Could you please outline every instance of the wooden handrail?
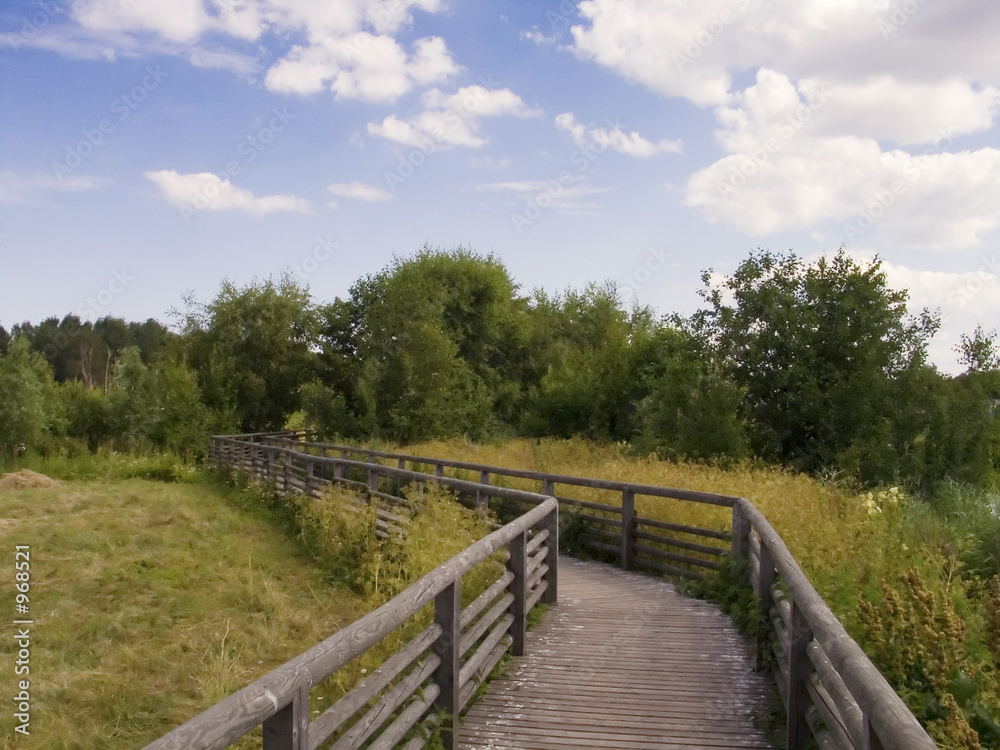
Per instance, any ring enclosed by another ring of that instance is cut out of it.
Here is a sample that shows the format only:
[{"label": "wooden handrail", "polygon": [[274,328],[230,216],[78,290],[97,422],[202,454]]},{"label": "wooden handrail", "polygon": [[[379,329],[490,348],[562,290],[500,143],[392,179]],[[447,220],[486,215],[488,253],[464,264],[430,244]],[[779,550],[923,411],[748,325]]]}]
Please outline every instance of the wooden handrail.
[{"label": "wooden handrail", "polygon": [[[699,577],[690,567],[715,568],[719,565],[709,559],[722,549],[656,533],[638,530],[638,526],[726,540],[726,533],[639,517],[634,507],[634,495],[662,497],[732,508],[731,554],[751,561],[751,584],[757,592],[764,619],[774,622],[774,629],[758,634],[758,649],[770,648],[771,635],[778,635],[774,648],[779,659],[775,675],[789,711],[789,750],[799,750],[810,733],[824,746],[854,750],[931,750],[937,746],[818,594],[770,523],[748,499],[626,482],[584,478],[290,439],[285,435],[261,435],[262,443],[247,443],[238,436],[215,436],[210,454],[218,458],[222,445],[252,446],[278,452],[295,460],[334,466],[334,476],[343,479],[346,468],[368,471],[369,486],[383,476],[409,481],[434,482],[477,498],[500,497],[533,504],[550,495],[550,501],[588,510],[591,514],[578,513],[593,538],[586,546],[618,557],[623,568],[633,567],[689,577]],[[558,497],[554,491],[557,484],[622,492],[622,506]],[[542,495],[490,485],[491,475],[541,481]],[[460,480],[444,475],[444,468],[479,471],[479,483]],[[405,470],[406,463],[434,466],[434,475]],[[810,709],[825,719],[826,729],[811,720]],[[395,459],[396,467],[379,464],[377,459]],[[351,461],[350,454],[368,457],[367,461]],[[787,598],[778,586],[779,579],[788,588]],[[659,545],[636,544],[636,538]],[[340,452],[338,457],[326,456],[327,452]],[[619,539],[616,545],[600,539]]]}]

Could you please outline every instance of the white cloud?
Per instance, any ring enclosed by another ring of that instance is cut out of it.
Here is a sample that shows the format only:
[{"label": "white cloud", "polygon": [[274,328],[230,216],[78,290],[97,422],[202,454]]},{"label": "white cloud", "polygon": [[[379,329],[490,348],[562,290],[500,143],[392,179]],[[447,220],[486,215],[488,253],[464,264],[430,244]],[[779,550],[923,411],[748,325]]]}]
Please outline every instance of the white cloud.
[{"label": "white cloud", "polygon": [[541,111],[528,108],[520,98],[508,89],[491,89],[477,84],[459,89],[456,93],[448,95],[435,88],[423,94],[424,112],[405,121],[391,114],[380,123],[370,122],[367,127],[369,134],[408,145],[415,146],[429,150],[461,146],[477,148],[485,144],[486,140],[479,134],[479,118],[506,115],[521,117],[531,117],[540,115]]},{"label": "white cloud", "polygon": [[[894,289],[904,289],[909,292],[908,309],[912,315],[925,308],[941,312],[941,328],[930,343],[928,350],[930,360],[943,370],[956,375],[960,370],[954,348],[959,342],[962,334],[970,334],[979,323],[991,329],[1000,318],[1000,254],[992,252],[964,263],[964,270],[948,271],[918,269],[882,260],[882,269],[886,275],[887,286]],[[850,253],[861,261],[870,261],[876,253],[869,250],[858,250]]]},{"label": "white cloud", "polygon": [[844,222],[845,241],[852,242],[870,227],[910,247],[968,247],[981,242],[983,234],[1000,225],[1000,150],[990,148],[954,153],[946,152],[947,143],[919,152],[885,150],[871,137],[823,134],[825,112],[838,104],[828,89],[808,95],[782,74],[762,68],[754,85],[733,97],[731,106],[718,107],[717,116],[722,126],[716,137],[728,155],[692,175],[688,182],[686,204],[700,207],[709,221],[730,223],[748,234],[761,235],[792,229],[811,228],[828,218]]},{"label": "white cloud", "polygon": [[143,175],[157,185],[169,203],[175,206],[196,211],[207,210],[239,210],[259,216],[275,212],[287,211],[301,213],[311,213],[312,209],[309,203],[304,199],[289,195],[273,195],[258,197],[248,190],[234,186],[231,182],[212,173],[198,173],[180,174],[173,170],[146,171]]},{"label": "white cloud", "polygon": [[522,202],[538,206],[543,205],[555,209],[558,213],[574,215],[595,215],[600,213],[600,206],[595,202],[583,199],[589,196],[610,192],[611,188],[593,187],[585,184],[582,178],[578,177],[571,181],[540,181],[536,180],[487,183],[478,185],[475,189],[480,192],[492,192],[509,195],[515,199],[505,204],[511,206],[518,205]]},{"label": "white cloud", "polygon": [[[578,8],[586,23],[572,27],[574,50],[580,58],[592,60],[665,95],[684,97],[699,105],[724,105],[731,94],[732,71],[772,66],[780,59],[782,71],[795,80],[814,78],[833,84],[863,85],[867,80],[890,77],[919,94],[921,85],[929,85],[922,97],[925,104],[933,104],[936,86],[948,81],[1000,83],[1000,58],[993,52],[1000,29],[1000,8],[974,0],[953,0],[948,3],[915,2],[902,9],[903,4],[887,0],[704,0],[695,3],[679,0],[584,0]],[[873,101],[874,106],[885,111],[884,102]]]},{"label": "white cloud", "polygon": [[[247,75],[257,71],[258,60],[225,46],[228,42],[257,41],[268,33],[278,38],[302,38],[306,41],[292,45],[284,56],[270,66],[265,83],[272,90],[295,93],[312,93],[327,88],[340,98],[389,103],[415,87],[439,83],[458,70],[442,39],[435,36],[417,40],[408,54],[393,36],[413,22],[412,11],[439,12],[445,7],[440,0],[339,0],[330,3],[313,0],[179,0],[167,3],[160,0],[73,0],[71,10],[72,23],[50,23],[27,38],[13,33],[0,38],[0,45],[39,47],[77,58],[114,60],[117,55],[132,56],[166,54],[185,58],[195,66],[228,68]],[[260,59],[266,54],[261,46]]]},{"label": "white cloud", "polygon": [[70,174],[58,178],[54,175],[42,173],[21,173],[10,170],[0,170],[0,205],[9,206],[40,203],[46,194],[61,192],[75,193],[102,189],[113,182],[105,178]]},{"label": "white cloud", "polygon": [[533,29],[521,31],[519,37],[523,41],[530,41],[536,44],[551,44],[556,42],[558,38],[554,33],[550,38],[546,36],[535,27],[531,28]]},{"label": "white cloud", "polygon": [[434,37],[417,40],[413,54],[409,57],[399,44],[389,36],[358,32],[348,36],[324,40],[305,47],[295,45],[285,58],[268,71],[264,84],[271,90],[288,93],[309,94],[329,89],[340,99],[358,99],[375,102],[392,102],[418,85],[424,85],[443,80],[458,70],[441,39]]},{"label": "white cloud", "polygon": [[[333,183],[328,186],[328,191],[338,196],[351,198],[371,202],[392,200],[392,194],[385,190],[356,181],[348,183]],[[335,202],[332,207],[337,207]]]},{"label": "white cloud", "polygon": [[562,113],[555,118],[555,123],[558,128],[569,133],[576,145],[582,148],[597,148],[601,150],[610,149],[627,155],[644,158],[663,153],[680,153],[683,148],[680,140],[664,140],[654,143],[641,136],[634,131],[627,135],[617,123],[611,129],[597,128],[587,131],[583,125],[576,123],[573,113]]}]

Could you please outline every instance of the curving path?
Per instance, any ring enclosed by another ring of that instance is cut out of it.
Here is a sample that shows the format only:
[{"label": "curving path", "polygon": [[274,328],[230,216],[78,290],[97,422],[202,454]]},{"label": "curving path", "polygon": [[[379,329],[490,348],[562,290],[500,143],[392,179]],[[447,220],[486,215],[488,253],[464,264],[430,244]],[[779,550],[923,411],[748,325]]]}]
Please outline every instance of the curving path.
[{"label": "curving path", "polygon": [[538,750],[573,750],[579,748],[616,748],[620,750],[656,750],[752,748],[772,748],[752,721],[751,712],[767,712],[774,684],[765,675],[753,672],[750,648],[725,614],[712,604],[682,596],[669,582],[601,564],[559,557],[559,602],[527,636],[526,655],[513,661],[465,717],[459,747],[471,749]]}]

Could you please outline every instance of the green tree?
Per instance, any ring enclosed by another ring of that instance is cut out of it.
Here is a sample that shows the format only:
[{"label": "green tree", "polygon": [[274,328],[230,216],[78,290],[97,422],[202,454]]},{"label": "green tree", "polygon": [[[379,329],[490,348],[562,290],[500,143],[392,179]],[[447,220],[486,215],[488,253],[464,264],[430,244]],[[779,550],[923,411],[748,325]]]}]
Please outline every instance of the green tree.
[{"label": "green tree", "polygon": [[0,358],[0,456],[8,459],[15,455],[20,445],[33,450],[43,449],[46,439],[62,430],[58,396],[51,368],[42,356],[31,350],[30,342],[24,336],[16,336],[10,344],[8,352]]},{"label": "green tree", "polygon": [[732,380],[715,369],[702,342],[685,328],[682,320],[674,319],[654,333],[656,359],[646,366],[642,374],[647,393],[638,405],[641,433],[634,445],[642,454],[654,451],[668,457],[738,460],[746,456],[745,430],[739,415],[743,394]]},{"label": "green tree", "polygon": [[404,441],[449,435],[483,436],[517,420],[522,400],[521,374],[526,335],[524,324],[525,301],[516,296],[517,287],[500,261],[459,247],[451,252],[424,247],[414,258],[396,261],[378,274],[364,278],[352,286],[350,303],[333,312],[339,343],[334,347],[343,373],[351,373],[347,358],[358,357],[357,400],[365,432]]},{"label": "green tree", "polygon": [[0,324],[0,356],[4,355],[7,353],[10,341],[10,336],[4,327]]},{"label": "green tree", "polygon": [[916,317],[907,316],[907,292],[888,288],[880,259],[861,264],[843,250],[808,265],[794,254],[754,253],[717,286],[710,271],[704,274],[702,296],[709,306],[697,312],[692,321],[706,345],[713,347],[720,368],[743,392],[751,447],[757,455],[811,470],[833,463],[853,446],[856,454],[886,453],[885,461],[892,463],[897,447],[893,443],[894,415],[906,406],[895,401],[897,382],[924,366],[927,343],[938,327],[938,319],[925,309]]},{"label": "green tree", "polygon": [[634,407],[644,394],[641,372],[654,356],[653,332],[656,326],[649,308],[626,311],[614,285],[591,285],[580,291],[568,290],[562,295],[550,296],[536,291],[531,308],[532,333],[530,362],[538,377],[522,428],[528,434],[563,436],[580,435],[597,439],[630,440],[639,431]]},{"label": "green tree", "polygon": [[256,281],[241,288],[226,280],[214,301],[204,308],[190,310],[181,323],[189,340],[191,361],[197,369],[206,404],[221,415],[220,423],[235,422],[239,429],[248,432],[281,429],[289,415],[299,408],[299,387],[315,378],[319,317],[308,291],[287,276],[278,281]]}]

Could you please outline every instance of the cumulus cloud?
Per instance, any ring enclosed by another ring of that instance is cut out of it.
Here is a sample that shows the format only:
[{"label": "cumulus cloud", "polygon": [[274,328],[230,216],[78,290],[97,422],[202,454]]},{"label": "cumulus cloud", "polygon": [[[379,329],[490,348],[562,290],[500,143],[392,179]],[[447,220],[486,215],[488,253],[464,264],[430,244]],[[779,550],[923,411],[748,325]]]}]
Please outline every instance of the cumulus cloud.
[{"label": "cumulus cloud", "polygon": [[180,174],[174,170],[145,171],[144,176],[157,185],[168,202],[179,208],[195,211],[240,210],[257,216],[284,211],[300,213],[312,213],[312,208],[305,199],[289,195],[273,195],[257,197],[249,190],[235,186],[229,181],[209,172]]},{"label": "cumulus cloud", "polygon": [[457,71],[458,67],[452,60],[442,39],[434,37],[418,40],[410,57],[392,37],[359,32],[345,37],[322,40],[307,46],[294,46],[286,57],[268,71],[264,84],[271,90],[288,93],[311,94],[329,88],[339,99],[358,99],[375,102],[392,102],[418,85],[423,85],[443,80]]},{"label": "cumulus cloud", "polygon": [[532,117],[542,115],[541,110],[531,109],[515,94],[508,89],[491,89],[478,84],[459,89],[455,94],[446,94],[437,89],[425,92],[422,99],[424,111],[410,119],[402,119],[394,115],[387,116],[381,123],[371,122],[367,127],[369,134],[404,144],[427,149],[441,149],[459,146],[478,148],[487,142],[479,133],[480,118],[507,115],[518,117]]},{"label": "cumulus cloud", "polygon": [[557,128],[570,134],[577,146],[588,148],[608,149],[632,156],[643,158],[649,157],[662,153],[681,153],[682,145],[680,140],[664,140],[654,143],[641,136],[635,130],[627,135],[617,123],[609,129],[601,128],[587,129],[581,124],[577,123],[572,113],[563,113],[554,118]]},{"label": "cumulus cloud", "polygon": [[686,204],[700,208],[711,222],[727,222],[754,236],[792,229],[809,228],[829,218],[844,222],[845,241],[852,242],[872,228],[911,247],[967,247],[980,243],[982,236],[1000,223],[1000,150],[990,148],[954,153],[947,152],[949,135],[942,144],[921,150],[883,149],[874,138],[848,134],[830,135],[824,112],[837,106],[836,90],[810,89],[794,85],[786,75],[765,68],[758,73],[757,82],[732,98],[732,104],[716,109],[721,127],[716,137],[728,155],[692,175],[687,184]]},{"label": "cumulus cloud", "polygon": [[585,197],[609,192],[611,188],[589,186],[578,176],[570,180],[554,181],[542,181],[534,180],[498,182],[481,184],[476,187],[476,191],[497,193],[508,196],[512,199],[504,205],[512,206],[527,204],[549,207],[564,215],[599,215],[601,206]]},{"label": "cumulus cloud", "polygon": [[333,183],[328,186],[328,191],[338,196],[352,198],[369,202],[393,200],[392,194],[385,190],[356,181],[348,183]]},{"label": "cumulus cloud", "polygon": [[248,75],[257,72],[258,60],[225,46],[227,41],[257,41],[269,33],[285,38],[305,39],[289,48],[267,71],[265,85],[275,91],[306,94],[329,88],[337,98],[389,103],[417,86],[439,83],[458,70],[442,38],[429,37],[415,41],[409,50],[404,50],[394,36],[413,22],[412,11],[438,12],[444,8],[441,0],[342,0],[320,3],[309,0],[178,0],[168,3],[157,0],[74,0],[69,11],[73,24],[51,24],[27,39],[13,34],[0,39],[1,45],[41,47],[73,57],[114,59],[118,55],[166,54],[184,57],[195,66],[229,68]]}]

